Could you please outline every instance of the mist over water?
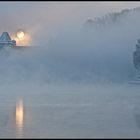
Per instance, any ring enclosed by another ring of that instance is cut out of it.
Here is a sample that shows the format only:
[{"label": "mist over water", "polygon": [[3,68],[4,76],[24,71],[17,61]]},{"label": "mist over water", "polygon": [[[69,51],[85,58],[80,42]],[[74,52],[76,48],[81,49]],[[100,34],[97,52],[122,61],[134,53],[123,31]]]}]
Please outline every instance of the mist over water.
[{"label": "mist over water", "polygon": [[98,20],[94,19],[90,26],[88,24],[87,19],[79,24],[74,24],[68,23],[62,27],[57,32],[47,33],[48,32],[45,28],[38,33],[38,38],[33,39],[33,46],[28,48],[16,50],[8,48],[1,50],[0,55],[0,66],[1,64],[0,70],[1,82],[18,82],[22,81],[39,82],[77,82],[104,82],[102,83],[109,82],[126,82],[132,78],[136,73],[136,71],[133,65],[133,61],[132,54],[135,49],[135,45],[137,40],[140,36],[139,27],[140,22],[139,18],[140,12],[139,8],[134,8],[136,9],[124,10],[120,12],[108,14],[103,17],[98,18]]},{"label": "mist over water", "polygon": [[[35,4],[29,3],[15,4],[15,8],[12,12],[10,8],[6,11],[2,8],[7,3],[0,4],[1,10],[8,16],[3,16],[3,19],[0,23],[0,32],[7,31],[11,34],[20,28],[32,36],[32,42],[31,46],[18,49],[5,47],[0,49],[0,137],[3,138],[105,138],[112,137],[117,138],[140,137],[140,89],[139,85],[132,84],[128,84],[137,74],[133,64],[133,54],[137,40],[140,36],[139,26],[140,24],[140,8],[117,10],[127,6],[126,4],[116,3],[113,8],[113,2],[109,4],[101,3],[96,3],[93,5],[90,3],[81,3],[81,6],[77,3],[54,3],[47,3],[47,5],[41,3]],[[8,6],[14,7],[14,3]],[[134,5],[129,3],[128,7],[132,7],[129,4]],[[12,17],[8,15],[12,13]],[[18,23],[15,19],[19,19]],[[119,12],[112,12],[115,10]],[[103,10],[97,10],[98,8]]]}]

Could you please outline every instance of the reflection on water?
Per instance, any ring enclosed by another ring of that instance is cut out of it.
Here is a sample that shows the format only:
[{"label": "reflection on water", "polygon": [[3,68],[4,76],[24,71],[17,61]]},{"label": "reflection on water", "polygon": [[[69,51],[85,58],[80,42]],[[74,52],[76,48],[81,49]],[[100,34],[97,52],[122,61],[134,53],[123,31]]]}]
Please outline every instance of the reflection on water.
[{"label": "reflection on water", "polygon": [[23,129],[24,119],[24,112],[23,99],[21,99],[23,98],[19,99],[16,105],[16,110],[15,114],[16,112],[15,117],[16,121],[17,135],[18,137],[22,137],[23,133]]},{"label": "reflection on water", "polygon": [[[140,97],[139,90],[140,92],[140,87],[136,89],[130,87],[129,90],[122,90],[126,88],[106,88],[105,90],[99,87],[95,88],[82,88],[80,85],[79,89],[64,89],[58,88],[53,90],[45,87],[39,91],[35,89],[31,92],[26,92],[29,90],[19,90],[8,92],[9,90],[6,92],[2,90],[4,92],[0,92],[0,138],[74,138],[104,138],[111,137],[118,138],[135,137],[140,138]],[[124,91],[127,91],[127,94],[124,94]],[[7,87],[4,88],[7,90]]]}]

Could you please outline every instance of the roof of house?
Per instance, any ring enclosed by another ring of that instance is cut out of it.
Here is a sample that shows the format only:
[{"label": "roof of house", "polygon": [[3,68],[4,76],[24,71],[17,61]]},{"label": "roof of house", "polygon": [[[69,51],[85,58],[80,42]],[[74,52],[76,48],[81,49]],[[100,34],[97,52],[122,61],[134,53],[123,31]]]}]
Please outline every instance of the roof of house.
[{"label": "roof of house", "polygon": [[9,36],[8,32],[3,32],[3,33],[0,38],[0,41],[11,41],[11,37]]}]

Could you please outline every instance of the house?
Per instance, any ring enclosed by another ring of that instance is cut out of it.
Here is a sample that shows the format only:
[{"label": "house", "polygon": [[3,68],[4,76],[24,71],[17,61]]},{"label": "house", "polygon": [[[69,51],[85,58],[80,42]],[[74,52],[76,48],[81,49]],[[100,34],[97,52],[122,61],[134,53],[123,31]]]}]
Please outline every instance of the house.
[{"label": "house", "polygon": [[0,48],[3,47],[7,46],[8,47],[15,47],[16,45],[16,41],[15,40],[11,40],[11,38],[9,34],[7,33],[9,32],[3,32],[0,38]]}]

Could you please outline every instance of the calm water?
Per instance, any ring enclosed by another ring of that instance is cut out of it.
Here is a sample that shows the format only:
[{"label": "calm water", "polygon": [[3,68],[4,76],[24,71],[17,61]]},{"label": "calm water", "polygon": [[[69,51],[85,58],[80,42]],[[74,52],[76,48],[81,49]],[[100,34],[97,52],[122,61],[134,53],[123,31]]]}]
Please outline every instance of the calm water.
[{"label": "calm water", "polygon": [[87,86],[83,86],[79,85],[75,86],[48,86],[34,85],[28,84],[30,85],[11,85],[1,86],[0,91],[0,138],[59,138],[63,137],[68,138],[94,138],[101,137],[99,138],[108,137],[134,137],[140,137],[140,86],[130,86],[125,85],[119,86],[92,86],[94,85]]}]

